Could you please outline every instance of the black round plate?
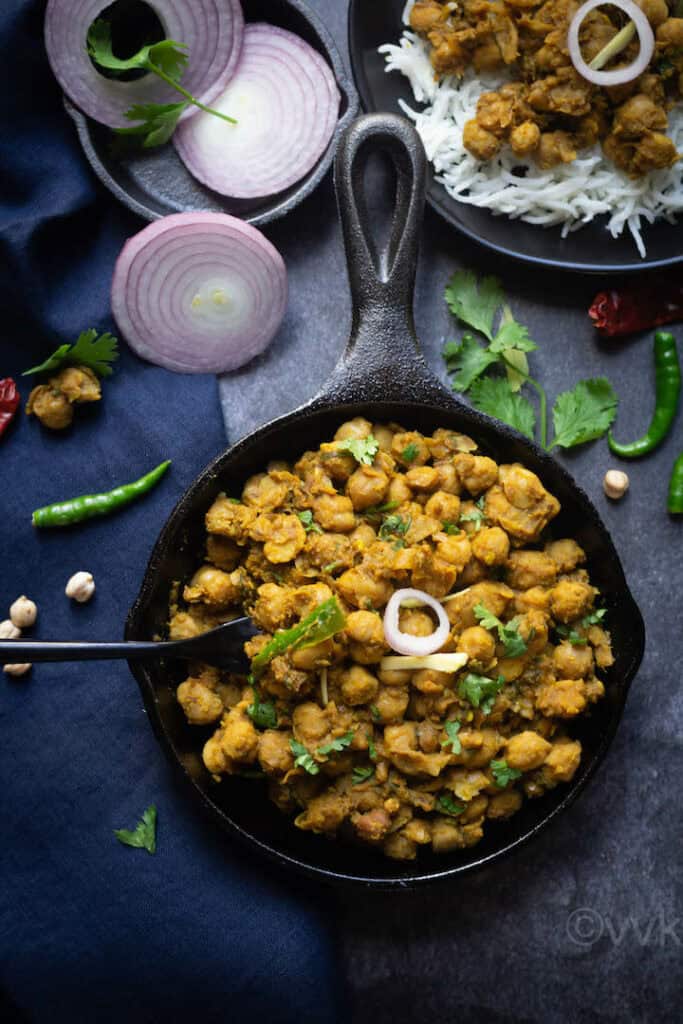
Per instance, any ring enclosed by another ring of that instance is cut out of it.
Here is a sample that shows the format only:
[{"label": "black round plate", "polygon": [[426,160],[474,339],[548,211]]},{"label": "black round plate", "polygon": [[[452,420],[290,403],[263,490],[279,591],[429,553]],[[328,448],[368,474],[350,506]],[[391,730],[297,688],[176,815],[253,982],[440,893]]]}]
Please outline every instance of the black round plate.
[{"label": "black round plate", "polygon": [[[496,252],[532,264],[586,273],[628,273],[669,266],[683,261],[680,225],[663,222],[643,228],[643,238],[647,248],[646,259],[640,257],[630,234],[626,231],[616,240],[607,231],[604,217],[562,239],[559,227],[542,228],[463,204],[452,199],[431,173],[426,200],[446,221],[469,237]],[[384,57],[376,51],[382,43],[398,42],[403,28],[401,16],[406,0],[383,0],[379,2],[351,0],[349,11],[349,44],[352,70],[363,108],[369,112],[401,112],[397,100],[404,99],[413,109],[416,105],[408,81],[398,73],[386,74]]]},{"label": "black round plate", "polygon": [[332,67],[342,98],[338,123],[332,140],[325,153],[306,176],[290,188],[273,196],[250,200],[235,200],[220,195],[195,180],[184,166],[172,144],[151,150],[141,150],[123,155],[111,145],[115,137],[111,131],[86,116],[66,99],[66,108],[75,123],[83,150],[94,171],[106,187],[129,209],[149,221],[174,213],[193,211],[212,211],[229,213],[255,225],[261,225],[282,217],[293,209],[315,189],[330,168],[339,134],[356,116],[358,109],[357,95],[332,38],[319,17],[301,0],[242,0],[246,22],[266,21],[298,34],[319,52]]}]

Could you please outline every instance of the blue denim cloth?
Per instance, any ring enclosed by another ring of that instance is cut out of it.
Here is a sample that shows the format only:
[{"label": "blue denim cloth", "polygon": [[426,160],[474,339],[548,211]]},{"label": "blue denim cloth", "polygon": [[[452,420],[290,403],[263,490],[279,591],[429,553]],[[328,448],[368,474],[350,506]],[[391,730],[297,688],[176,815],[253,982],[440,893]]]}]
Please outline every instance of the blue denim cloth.
[{"label": "blue denim cloth", "polygon": [[[272,878],[272,869],[229,843],[180,794],[145,717],[137,687],[124,662],[36,666],[30,675],[15,681],[0,673],[0,777],[2,781],[0,859],[0,986],[32,1022],[120,1022],[265,1020],[272,1024],[306,1021],[323,1024],[340,1018],[329,923],[324,920],[327,896]],[[105,382],[102,405],[79,408],[75,426],[63,435],[47,431],[23,413],[0,441],[0,620],[16,595],[27,593],[39,603],[39,618],[32,635],[45,639],[118,639],[161,523],[184,489],[225,443],[215,378],[174,375],[137,360],[124,348],[114,376]],[[84,160],[43,52],[42,4],[4,0],[0,8],[0,177],[0,375],[17,378],[24,402],[32,384],[18,375],[86,327],[110,328],[109,289],[114,262],[125,238],[142,227],[96,185]],[[50,501],[104,489],[137,477],[167,457],[174,461],[169,474],[149,497],[115,516],[67,530],[41,533],[31,527],[31,510]],[[132,827],[151,802],[159,808],[157,855],[119,845],[112,830]],[[94,573],[98,592],[90,603],[79,607],[63,595],[67,578],[80,568]]]}]

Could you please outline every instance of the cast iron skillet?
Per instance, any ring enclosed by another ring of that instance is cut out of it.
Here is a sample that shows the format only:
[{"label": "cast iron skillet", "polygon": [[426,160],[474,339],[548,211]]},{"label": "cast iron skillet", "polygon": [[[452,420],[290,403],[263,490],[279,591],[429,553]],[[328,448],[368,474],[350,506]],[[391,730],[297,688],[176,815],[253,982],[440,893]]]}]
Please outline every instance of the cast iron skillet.
[{"label": "cast iron skillet", "polygon": [[86,116],[68,100],[64,101],[68,113],[74,122],[83,151],[96,175],[116,198],[135,213],[149,221],[174,213],[192,211],[214,211],[232,214],[254,225],[262,225],[285,216],[315,190],[331,166],[337,138],[358,113],[358,99],[353,84],[332,38],[321,18],[302,0],[241,0],[246,22],[266,21],[298,34],[323,56],[333,70],[341,96],[339,117],[333,138],[324,154],[302,180],[274,196],[245,200],[239,200],[221,196],[192,177],[181,161],[172,143],[153,150],[132,151],[125,155],[112,147],[112,132]]},{"label": "cast iron skillet", "polygon": [[[209,732],[188,726],[173,694],[182,672],[171,664],[129,664],[139,684],[152,725],[165,752],[184,777],[195,801],[230,835],[292,869],[321,880],[380,888],[399,888],[456,875],[491,862],[529,839],[573,801],[602,761],[619,722],[630,684],[643,657],[644,629],[641,615],[628,589],[615,548],[593,505],[559,463],[514,431],[469,408],[443,389],[424,363],[414,331],[412,301],[426,169],[424,150],[412,125],[394,115],[370,115],[355,122],[341,138],[334,169],[354,306],[351,338],[331,379],[309,404],[257,430],[218,457],[190,487],[169,518],[154,549],[139,596],[129,615],[126,639],[146,639],[165,631],[172,583],[190,577],[203,546],[203,515],[219,492],[239,493],[246,478],[274,459],[290,460],[333,435],[340,423],[360,414],[374,421],[394,421],[429,433],[440,426],[471,434],[496,461],[521,462],[534,471],[563,504],[556,524],[556,535],[575,537],[589,555],[590,571],[607,604],[617,661],[605,676],[607,694],[591,714],[572,728],[584,744],[584,756],[575,780],[538,800],[529,802],[507,822],[488,826],[483,842],[471,849],[439,857],[423,851],[414,863],[391,862],[373,850],[330,841],[298,830],[268,801],[263,783],[233,777],[215,785],[202,765],[200,751]],[[379,150],[388,152],[396,172],[397,188],[390,239],[384,248],[369,238],[369,216],[364,204],[363,169],[369,153]]]},{"label": "cast iron skillet", "polygon": [[[586,273],[618,273],[635,272],[677,264],[683,260],[680,224],[661,222],[654,225],[644,225],[643,236],[647,249],[647,259],[641,259],[628,230],[615,240],[608,233],[604,216],[562,239],[559,226],[543,228],[455,201],[435,179],[430,167],[428,178],[427,201],[447,222],[471,238],[497,253],[532,264]],[[353,74],[364,111],[399,111],[398,101],[403,98],[413,110],[418,107],[406,78],[398,73],[386,74],[384,57],[376,50],[382,43],[397,42],[403,29],[401,17],[406,0],[384,0],[374,3],[363,0],[351,0],[348,15],[349,49]]]}]

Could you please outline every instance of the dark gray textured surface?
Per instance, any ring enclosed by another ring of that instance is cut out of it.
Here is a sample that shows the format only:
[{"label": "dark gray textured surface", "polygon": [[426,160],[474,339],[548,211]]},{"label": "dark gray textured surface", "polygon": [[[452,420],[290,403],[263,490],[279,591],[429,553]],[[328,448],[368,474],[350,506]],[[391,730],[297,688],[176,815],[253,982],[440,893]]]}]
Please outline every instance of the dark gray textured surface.
[{"label": "dark gray textured surface", "polygon": [[[346,892],[339,900],[339,934],[358,1024],[411,1020],[518,1022],[648,1022],[680,1020],[683,901],[680,864],[681,844],[682,710],[680,670],[683,642],[680,588],[683,581],[683,522],[675,523],[665,513],[666,484],[671,463],[683,444],[683,417],[679,417],[672,437],[655,455],[628,466],[632,489],[620,504],[609,504],[601,492],[604,470],[616,464],[603,440],[562,457],[597,504],[611,528],[634,593],[646,618],[649,648],[631,692],[624,720],[603,769],[574,807],[533,844],[491,870],[456,884],[412,894],[371,898]],[[649,335],[620,344],[597,342],[585,312],[601,281],[521,271],[513,264],[493,265],[489,257],[426,213],[416,301],[417,328],[430,364],[443,376],[439,348],[454,330],[441,296],[446,279],[458,265],[500,274],[515,312],[541,346],[530,359],[551,398],[584,376],[608,374],[622,399],[617,427],[619,438],[635,438],[650,418],[653,392],[652,350]],[[223,381],[222,392],[230,441],[310,397],[332,370],[349,330],[349,304],[340,234],[329,180],[289,218],[266,232],[284,254],[290,273],[291,299],[285,326],[264,358]],[[345,5],[337,0],[312,0],[342,46],[345,38]],[[675,328],[683,350],[683,328]]]}]

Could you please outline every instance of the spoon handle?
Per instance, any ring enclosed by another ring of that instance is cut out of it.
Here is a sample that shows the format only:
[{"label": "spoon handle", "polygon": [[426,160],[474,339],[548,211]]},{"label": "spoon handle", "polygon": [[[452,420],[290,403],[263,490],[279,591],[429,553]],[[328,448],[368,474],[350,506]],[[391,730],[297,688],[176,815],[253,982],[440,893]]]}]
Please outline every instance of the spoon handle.
[{"label": "spoon handle", "polygon": [[0,643],[0,664],[28,662],[32,663],[93,660],[138,659],[153,656],[182,656],[181,651],[175,650],[180,645],[174,642],[150,642],[134,641],[114,643],[68,642],[38,642],[17,640]]}]

